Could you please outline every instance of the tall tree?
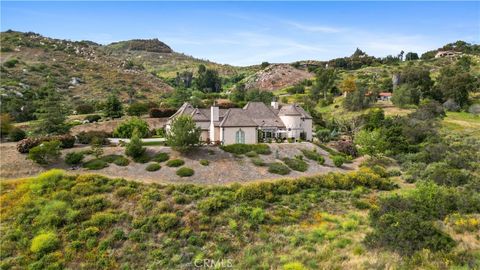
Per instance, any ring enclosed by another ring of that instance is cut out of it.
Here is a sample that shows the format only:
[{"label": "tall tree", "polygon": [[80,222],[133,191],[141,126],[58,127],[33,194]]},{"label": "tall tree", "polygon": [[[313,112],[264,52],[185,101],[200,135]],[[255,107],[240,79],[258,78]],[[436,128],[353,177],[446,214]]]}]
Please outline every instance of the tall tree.
[{"label": "tall tree", "polygon": [[457,65],[453,66],[454,65],[445,67],[440,70],[440,74],[436,80],[435,89],[443,94],[444,100],[452,99],[461,107],[468,103],[469,92],[473,91],[474,87],[475,78],[468,72],[464,70],[461,66]]},{"label": "tall tree", "polygon": [[405,57],[406,62],[407,61],[418,60],[419,58],[418,54],[413,52],[408,52]]},{"label": "tall tree", "polygon": [[349,92],[350,93],[351,93],[357,90],[356,80],[354,76],[352,75],[348,75],[350,76],[345,77],[340,84],[340,88],[344,94],[345,98]]},{"label": "tall tree", "polygon": [[313,100],[318,101],[320,97],[320,93],[323,94],[323,98],[327,100],[327,95],[334,85],[336,77],[336,73],[335,69],[331,68],[319,68],[321,69],[317,69],[316,73],[315,84],[312,88],[311,91],[311,96]]},{"label": "tall tree", "polygon": [[69,131],[69,126],[65,123],[67,116],[67,109],[65,105],[62,97],[53,87],[49,87],[46,97],[38,103],[40,104],[37,111],[37,117],[39,121],[37,125],[36,132],[40,134],[63,134]]},{"label": "tall tree", "polygon": [[167,144],[177,151],[184,152],[188,151],[192,148],[199,145],[201,131],[199,127],[197,127],[191,116],[186,115],[182,115],[175,118],[172,122],[170,129],[167,134]]},{"label": "tall tree", "polygon": [[105,104],[104,112],[106,117],[117,118],[123,116],[123,108],[122,104],[118,98],[117,95],[113,94],[108,97],[108,98]]}]

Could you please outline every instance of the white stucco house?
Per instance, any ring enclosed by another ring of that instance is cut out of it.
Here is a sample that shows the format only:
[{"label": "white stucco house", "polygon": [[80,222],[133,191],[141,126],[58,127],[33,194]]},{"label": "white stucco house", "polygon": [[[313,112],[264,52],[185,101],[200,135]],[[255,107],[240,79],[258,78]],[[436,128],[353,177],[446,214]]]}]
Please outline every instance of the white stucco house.
[{"label": "white stucco house", "polygon": [[180,115],[190,115],[201,130],[201,140],[208,143],[213,143],[225,145],[238,143],[253,144],[264,141],[270,140],[291,138],[312,141],[312,117],[302,108],[296,104],[281,105],[277,102],[273,102],[268,106],[261,102],[249,102],[242,108],[221,109],[215,105],[207,109],[199,108],[194,108],[190,103],[184,103],[175,114],[170,117],[166,124],[166,131],[170,131],[170,126],[173,120]]}]

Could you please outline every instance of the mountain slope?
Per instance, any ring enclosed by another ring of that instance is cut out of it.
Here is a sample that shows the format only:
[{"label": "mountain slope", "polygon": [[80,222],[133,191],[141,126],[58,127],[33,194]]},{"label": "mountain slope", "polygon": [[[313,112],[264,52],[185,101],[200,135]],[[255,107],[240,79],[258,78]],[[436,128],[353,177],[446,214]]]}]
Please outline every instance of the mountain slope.
[{"label": "mountain slope", "polygon": [[28,89],[37,89],[51,83],[58,91],[64,92],[66,96],[74,100],[81,99],[96,99],[105,97],[114,90],[118,90],[121,97],[126,99],[127,95],[125,91],[127,87],[133,87],[136,91],[139,98],[153,98],[164,92],[173,91],[172,87],[140,67],[108,55],[102,50],[100,45],[90,42],[76,42],[47,38],[34,33],[24,33],[9,31],[1,34],[2,52],[0,57],[2,78],[1,94],[5,95],[13,93],[19,94]]}]

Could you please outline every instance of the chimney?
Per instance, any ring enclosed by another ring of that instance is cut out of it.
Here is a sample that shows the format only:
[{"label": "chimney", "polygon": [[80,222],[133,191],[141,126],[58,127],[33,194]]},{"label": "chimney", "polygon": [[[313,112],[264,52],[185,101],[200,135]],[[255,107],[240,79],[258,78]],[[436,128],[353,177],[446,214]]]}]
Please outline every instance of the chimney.
[{"label": "chimney", "polygon": [[277,110],[278,108],[279,110],[279,103],[276,101],[272,101],[271,104],[272,108]]},{"label": "chimney", "polygon": [[214,104],[211,107],[211,120],[212,122],[216,122],[219,121],[219,107]]}]

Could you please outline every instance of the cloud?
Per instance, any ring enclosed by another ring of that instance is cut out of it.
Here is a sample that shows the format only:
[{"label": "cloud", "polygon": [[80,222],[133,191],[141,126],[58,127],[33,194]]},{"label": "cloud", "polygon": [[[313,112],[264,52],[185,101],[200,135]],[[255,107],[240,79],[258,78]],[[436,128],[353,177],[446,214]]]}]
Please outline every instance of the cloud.
[{"label": "cloud", "polygon": [[321,25],[309,25],[297,22],[290,21],[286,21],[285,23],[293,27],[301,30],[307,32],[327,33],[337,33],[342,32],[346,29],[334,27]]}]

